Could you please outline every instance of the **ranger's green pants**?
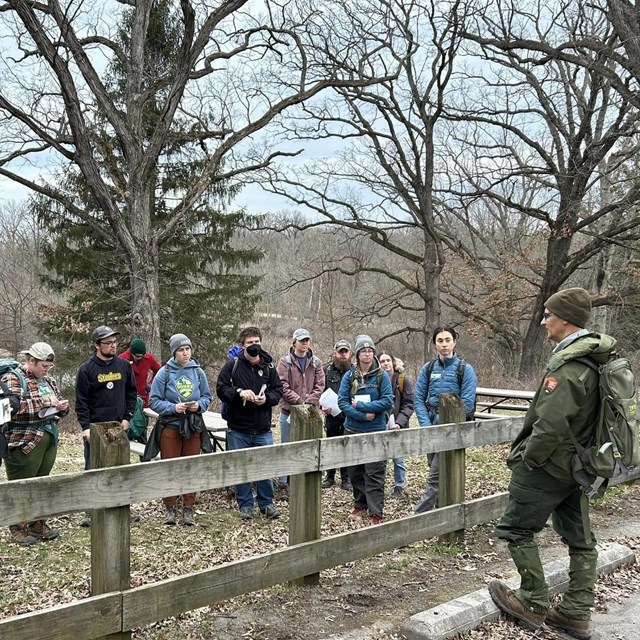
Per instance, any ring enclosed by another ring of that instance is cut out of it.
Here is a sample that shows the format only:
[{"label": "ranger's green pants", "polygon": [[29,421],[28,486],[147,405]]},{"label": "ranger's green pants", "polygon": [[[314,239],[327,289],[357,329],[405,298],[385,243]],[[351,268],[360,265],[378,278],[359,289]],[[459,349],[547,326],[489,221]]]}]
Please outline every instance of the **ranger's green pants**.
[{"label": "ranger's green pants", "polygon": [[521,602],[539,612],[547,612],[549,608],[549,594],[534,535],[542,530],[551,514],[554,529],[568,546],[570,558],[569,574],[570,582],[559,609],[570,618],[589,620],[595,597],[593,589],[596,576],[597,552],[595,548],[596,542],[590,531],[588,503],[578,486],[561,482],[541,469],[528,469],[522,464],[514,468],[509,487],[509,503],[497,527],[497,537],[508,542],[510,553],[521,577],[521,587],[515,594]]}]

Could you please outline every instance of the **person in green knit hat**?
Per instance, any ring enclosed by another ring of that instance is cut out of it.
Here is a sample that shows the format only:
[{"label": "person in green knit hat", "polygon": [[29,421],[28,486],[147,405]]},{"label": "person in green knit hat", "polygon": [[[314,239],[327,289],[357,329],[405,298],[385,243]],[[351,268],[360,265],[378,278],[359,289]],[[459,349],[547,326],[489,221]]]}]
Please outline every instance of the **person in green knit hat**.
[{"label": "person in green knit hat", "polygon": [[[583,288],[570,288],[554,294],[546,302],[541,324],[546,330],[549,339],[556,343],[545,373],[524,420],[523,428],[513,443],[507,462],[512,471],[507,508],[497,526],[497,536],[506,542],[521,579],[520,589],[511,590],[501,581],[492,581],[487,587],[497,606],[527,629],[536,630],[545,623],[581,640],[591,639],[591,612],[593,607],[597,557],[596,540],[590,529],[588,500],[573,477],[571,460],[576,451],[573,440],[584,446],[590,440],[599,411],[599,373],[577,358],[589,358],[604,365],[617,343],[612,337],[592,332],[585,328],[591,314],[591,297]],[[550,515],[555,530],[569,548],[569,585],[559,605],[550,609],[549,592],[534,535],[542,530]]]}]

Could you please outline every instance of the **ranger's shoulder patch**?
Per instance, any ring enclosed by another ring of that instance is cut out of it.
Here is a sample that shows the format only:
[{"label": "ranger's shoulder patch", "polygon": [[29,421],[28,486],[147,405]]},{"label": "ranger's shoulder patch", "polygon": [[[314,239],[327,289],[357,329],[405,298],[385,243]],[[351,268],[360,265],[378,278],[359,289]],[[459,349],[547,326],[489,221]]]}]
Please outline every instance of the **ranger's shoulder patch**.
[{"label": "ranger's shoulder patch", "polygon": [[543,384],[544,390],[546,394],[550,394],[558,387],[559,383],[558,379],[555,377],[546,377]]}]

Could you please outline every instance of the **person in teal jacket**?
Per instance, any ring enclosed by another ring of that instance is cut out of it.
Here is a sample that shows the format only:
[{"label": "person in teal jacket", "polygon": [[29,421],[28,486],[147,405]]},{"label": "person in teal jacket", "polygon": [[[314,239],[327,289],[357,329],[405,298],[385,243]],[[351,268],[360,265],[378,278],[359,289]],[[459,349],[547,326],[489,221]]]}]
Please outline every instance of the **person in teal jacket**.
[{"label": "person in teal jacket", "polygon": [[[338,395],[338,406],[345,416],[344,431],[345,435],[361,434],[386,430],[388,417],[393,407],[394,397],[390,379],[386,372],[381,369],[375,354],[376,350],[373,340],[367,335],[358,335],[355,341],[356,364],[342,377]],[[383,519],[384,496],[384,486],[386,471],[386,460],[376,462],[351,466],[349,471],[354,497],[353,516],[369,516],[372,524],[379,524]]]},{"label": "person in teal jacket", "polygon": [[[211,403],[212,397],[206,375],[192,355],[192,343],[185,334],[174,334],[170,339],[170,348],[172,356],[156,375],[152,385],[150,399],[150,408],[158,413],[162,429],[160,445],[161,458],[166,459],[186,456],[199,455],[201,448],[201,433],[192,432],[184,438],[180,428],[185,417],[190,413],[204,413]],[[194,516],[195,492],[183,495],[183,525],[190,526],[195,524]],[[176,525],[176,514],[177,496],[163,498],[166,510],[164,525]]]}]

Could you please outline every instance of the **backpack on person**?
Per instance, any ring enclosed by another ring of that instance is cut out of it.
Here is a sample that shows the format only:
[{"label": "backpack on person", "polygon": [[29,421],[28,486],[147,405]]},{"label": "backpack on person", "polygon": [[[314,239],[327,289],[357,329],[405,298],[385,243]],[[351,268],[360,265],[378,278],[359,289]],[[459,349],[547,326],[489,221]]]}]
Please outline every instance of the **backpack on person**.
[{"label": "backpack on person", "polygon": [[[461,391],[467,362],[462,358],[458,358],[457,375],[458,385]],[[425,398],[428,402],[429,394],[429,388],[431,375],[438,360],[436,357],[428,364],[427,375],[427,383],[425,393]],[[467,421],[473,421],[476,408],[476,397],[474,394],[474,404],[471,412],[467,412],[465,417]]]},{"label": "backpack on person", "polygon": [[[225,421],[228,420],[228,405],[226,401],[222,401],[221,406],[221,416]],[[238,356],[234,356],[234,362],[230,376],[230,383],[233,387],[233,376],[237,368],[238,364]]]},{"label": "backpack on person", "polygon": [[[0,409],[0,465],[3,458],[9,455],[8,444],[4,433],[6,424],[10,421],[11,413],[8,399],[6,400]],[[18,377],[21,387],[23,393],[27,388],[26,380],[18,368],[21,364],[13,358],[0,358],[0,378],[9,372],[14,374]],[[2,396],[4,400],[4,394]]]},{"label": "backpack on person", "polygon": [[12,358],[0,358],[0,379],[7,373],[13,373],[19,379],[22,391],[26,391],[27,387],[26,379],[23,375],[19,370],[20,363]]},{"label": "backpack on person", "polygon": [[570,435],[577,452],[572,458],[572,470],[574,478],[581,486],[586,495],[590,498],[602,496],[614,474],[623,472],[640,465],[640,447],[638,442],[637,395],[636,381],[628,359],[619,357],[613,351],[605,364],[600,365],[589,357],[575,359],[597,372],[599,377],[600,406],[597,419],[591,439],[586,447],[580,446],[572,432]]}]

